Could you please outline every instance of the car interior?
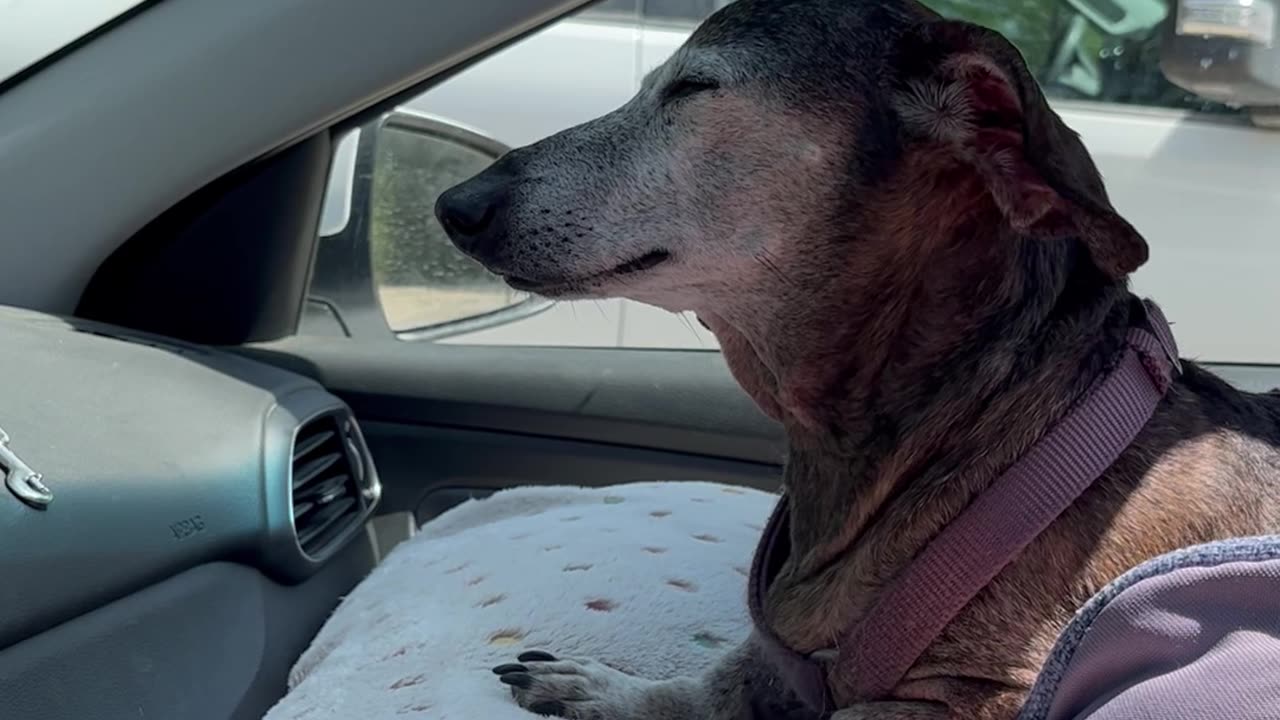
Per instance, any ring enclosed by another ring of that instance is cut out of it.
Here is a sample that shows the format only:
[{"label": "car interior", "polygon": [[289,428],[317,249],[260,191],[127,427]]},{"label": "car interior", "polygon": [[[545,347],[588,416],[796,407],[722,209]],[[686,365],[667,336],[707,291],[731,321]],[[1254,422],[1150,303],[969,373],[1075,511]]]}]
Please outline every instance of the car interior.
[{"label": "car interior", "polygon": [[[259,718],[283,693],[289,668],[342,597],[412,528],[466,499],[516,485],[576,482],[587,485],[671,477],[775,488],[782,454],[782,433],[737,389],[717,353],[455,346],[297,334],[316,252],[317,230],[335,139],[394,105],[398,97],[580,5],[553,0],[484,0],[424,14],[419,3],[394,3],[374,14],[342,1],[279,3],[148,2],[0,86],[0,174],[25,179],[0,193],[0,215],[7,217],[5,260],[0,265],[0,419],[12,456],[40,474],[52,497],[47,506],[28,505],[7,491],[0,501],[7,581],[0,590],[0,692],[6,717],[46,720],[69,718]],[[85,83],[110,75],[111,96],[82,107]],[[155,112],[153,100],[168,96],[167,110]],[[3,467],[12,483],[19,468]]]},{"label": "car interior", "polygon": [[[593,486],[662,479],[720,482],[772,491],[778,487],[785,436],[739,389],[718,353],[680,350],[468,345],[403,341],[367,294],[374,271],[355,233],[320,237],[321,212],[344,137],[392,119],[397,104],[585,4],[584,0],[477,0],[431,4],[393,0],[371,12],[347,0],[147,0],[0,83],[0,219],[0,445],[0,465],[11,488],[0,496],[0,704],[7,719],[172,718],[215,720],[260,718],[283,695],[290,668],[343,597],[417,527],[464,501],[515,486],[571,483]],[[1246,389],[1274,386],[1274,376],[1245,365],[1213,368]],[[11,487],[49,491],[43,503]]]}]

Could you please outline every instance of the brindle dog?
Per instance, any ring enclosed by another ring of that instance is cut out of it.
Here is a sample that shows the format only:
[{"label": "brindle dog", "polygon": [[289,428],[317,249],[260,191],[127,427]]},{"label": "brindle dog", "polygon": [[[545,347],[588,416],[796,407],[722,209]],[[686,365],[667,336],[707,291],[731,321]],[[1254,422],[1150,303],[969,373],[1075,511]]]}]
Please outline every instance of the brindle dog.
[{"label": "brindle dog", "polygon": [[[734,377],[766,412],[784,424],[791,444],[784,485],[791,498],[791,553],[765,600],[766,621],[785,643],[804,654],[828,648],[935,534],[1058,421],[1093,382],[1116,363],[1134,307],[1126,278],[1147,259],[1147,243],[1113,208],[1094,164],[1078,138],[1049,107],[1015,48],[991,31],[941,18],[910,0],[740,0],[709,18],[671,59],[647,77],[637,97],[610,114],[516,151],[440,198],[437,212],[456,244],[515,287],[558,298],[624,297],[695,314],[716,334]],[[887,698],[869,703],[835,689],[838,720],[1007,720],[1014,716],[1056,637],[1077,607],[1118,574],[1159,553],[1210,540],[1280,531],[1280,398],[1241,393],[1189,361],[1137,440],[1100,479],[964,609]],[[531,653],[498,670],[520,705],[541,713],[585,720],[726,720],[743,717],[807,717],[749,642],[705,677],[653,683],[591,661]]]}]

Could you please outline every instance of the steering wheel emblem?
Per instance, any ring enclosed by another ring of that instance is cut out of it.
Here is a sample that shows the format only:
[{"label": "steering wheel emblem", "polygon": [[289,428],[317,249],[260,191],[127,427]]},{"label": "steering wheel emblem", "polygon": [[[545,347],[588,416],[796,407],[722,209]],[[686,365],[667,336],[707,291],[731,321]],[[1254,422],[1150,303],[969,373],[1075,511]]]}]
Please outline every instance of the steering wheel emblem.
[{"label": "steering wheel emblem", "polygon": [[36,509],[45,509],[51,504],[53,497],[51,490],[45,485],[41,474],[34,471],[9,448],[9,435],[0,427],[0,471],[4,474],[5,484],[12,493],[25,503]]}]

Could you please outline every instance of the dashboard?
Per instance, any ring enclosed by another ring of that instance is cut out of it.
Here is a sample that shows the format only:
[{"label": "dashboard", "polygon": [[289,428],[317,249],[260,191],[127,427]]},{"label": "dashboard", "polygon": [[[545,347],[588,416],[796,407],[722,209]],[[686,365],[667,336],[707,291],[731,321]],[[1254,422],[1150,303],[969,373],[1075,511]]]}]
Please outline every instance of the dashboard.
[{"label": "dashboard", "polygon": [[[158,683],[166,672],[190,672],[188,660],[167,661],[168,655],[192,654],[181,633],[207,633],[195,658],[216,675],[220,661],[211,661],[207,644],[243,643],[267,663],[271,636],[290,623],[272,623],[279,611],[306,614],[299,604],[276,603],[335,564],[345,567],[341,578],[326,580],[325,592],[306,598],[316,608],[275,651],[285,668],[343,594],[373,564],[366,551],[353,565],[347,547],[368,544],[364,526],[380,498],[381,484],[359,427],[346,404],[309,379],[227,352],[144,335],[101,324],[0,307],[0,469],[6,481],[0,492],[0,691],[7,717],[71,717],[80,690],[94,717],[112,717],[94,686],[111,680],[67,676],[88,650],[121,653],[122,671],[138,676],[127,658],[143,659]],[[252,673],[231,683],[225,694],[184,717],[250,717],[260,709],[246,700],[255,681]],[[35,697],[51,667],[64,671],[55,676],[64,707],[51,708],[48,697]],[[130,606],[130,600],[170,583],[171,601]],[[251,598],[233,623],[226,608],[244,603]],[[141,712],[148,694],[129,689]],[[26,696],[35,708],[12,715]],[[160,644],[148,643],[144,626]]]}]

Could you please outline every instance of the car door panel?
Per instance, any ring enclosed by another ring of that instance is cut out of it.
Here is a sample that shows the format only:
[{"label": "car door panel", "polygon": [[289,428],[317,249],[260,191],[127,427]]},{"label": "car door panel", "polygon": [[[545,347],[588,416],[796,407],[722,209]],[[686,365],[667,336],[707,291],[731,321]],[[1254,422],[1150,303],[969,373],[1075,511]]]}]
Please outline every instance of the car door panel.
[{"label": "car door panel", "polygon": [[[351,405],[361,423],[384,485],[383,512],[410,512],[420,524],[464,500],[518,485],[604,485],[651,480],[704,480],[777,490],[786,443],[782,427],[759,411],[732,378],[719,353],[697,351],[465,346],[398,342],[368,343],[329,337],[296,337],[242,349],[254,357],[311,377]],[[1209,368],[1245,391],[1261,392],[1280,384],[1276,369],[1212,364]]]},{"label": "car door panel", "polygon": [[327,337],[296,337],[243,349],[254,357],[312,377],[353,407],[373,454],[384,486],[383,512],[410,511],[422,522],[459,499],[517,485],[602,485],[651,480],[708,480],[772,490],[778,487],[784,442],[781,426],[763,415],[733,380],[719,353],[681,351],[459,346],[397,342],[363,342]]},{"label": "car door panel", "polygon": [[426,522],[459,502],[512,487],[532,485],[550,486],[563,485],[595,487],[632,482],[659,481],[705,481],[747,486],[768,491],[777,490],[780,474],[779,466],[709,457],[701,455],[519,434],[459,429],[429,425],[364,421],[362,426],[386,489],[381,507],[384,512],[410,511],[418,523]]}]

